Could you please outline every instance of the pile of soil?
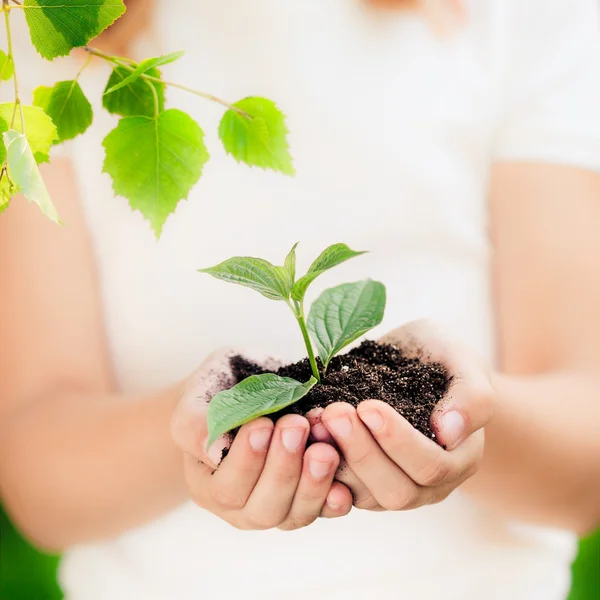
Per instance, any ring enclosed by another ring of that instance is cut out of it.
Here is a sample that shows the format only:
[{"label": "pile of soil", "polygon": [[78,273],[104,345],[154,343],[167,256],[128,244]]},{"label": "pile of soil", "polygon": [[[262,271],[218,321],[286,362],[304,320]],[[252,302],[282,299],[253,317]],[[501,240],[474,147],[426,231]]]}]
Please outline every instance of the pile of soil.
[{"label": "pile of soil", "polygon": [[[306,414],[313,408],[324,407],[335,402],[345,402],[357,407],[363,400],[380,400],[389,404],[418,430],[431,439],[437,439],[430,425],[430,417],[435,406],[447,392],[450,384],[450,377],[445,367],[438,363],[427,363],[418,358],[403,356],[401,350],[391,345],[381,344],[371,341],[366,341],[348,353],[333,358],[321,380],[307,395],[298,402],[276,413],[269,415],[274,421],[286,414]],[[285,377],[290,377],[300,381],[308,381],[312,374],[308,358],[282,367],[275,374]],[[238,355],[230,359],[234,374],[240,382],[249,376],[267,372],[257,365]]]}]

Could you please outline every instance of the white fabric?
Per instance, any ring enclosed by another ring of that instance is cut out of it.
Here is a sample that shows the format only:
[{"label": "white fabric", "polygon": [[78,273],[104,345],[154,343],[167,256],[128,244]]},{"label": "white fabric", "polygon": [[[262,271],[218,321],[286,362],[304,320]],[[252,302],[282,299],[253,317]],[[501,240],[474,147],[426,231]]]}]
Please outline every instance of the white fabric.
[{"label": "white fabric", "polygon": [[[168,221],[158,244],[140,214],[131,212],[125,200],[112,197],[109,179],[101,173],[101,141],[113,119],[99,115],[91,132],[72,146],[96,251],[112,357],[121,388],[127,391],[151,390],[183,378],[217,346],[237,345],[291,359],[302,357],[302,342],[284,306],[195,272],[234,254],[256,255],[280,262],[294,241],[302,240],[298,251],[301,269],[325,246],[338,240],[371,252],[316,281],[310,297],[338,282],[370,276],[386,282],[389,301],[386,319],[375,335],[413,318],[426,317],[441,321],[493,362],[493,326],[490,297],[489,242],[486,233],[486,186],[492,158],[549,161],[600,169],[600,53],[595,1],[583,0],[471,0],[469,24],[449,40],[438,40],[418,15],[379,15],[350,0],[252,0],[161,0],[157,17],[162,47],[148,51],[186,49],[186,58],[165,68],[167,77],[233,100],[257,93],[276,99],[287,115],[298,176],[293,179],[235,164],[221,149],[216,132],[222,108],[170,89],[170,104],[189,111],[201,122],[212,157],[198,186]],[[458,493],[442,504],[405,513],[370,513],[355,511],[345,519],[321,522],[299,532],[239,532],[191,504],[120,538],[72,549],[63,560],[61,576],[69,600],[273,599],[556,600],[566,597],[575,539],[571,534],[509,523],[473,505]],[[97,69],[86,71],[82,84],[97,95],[104,84]]]}]

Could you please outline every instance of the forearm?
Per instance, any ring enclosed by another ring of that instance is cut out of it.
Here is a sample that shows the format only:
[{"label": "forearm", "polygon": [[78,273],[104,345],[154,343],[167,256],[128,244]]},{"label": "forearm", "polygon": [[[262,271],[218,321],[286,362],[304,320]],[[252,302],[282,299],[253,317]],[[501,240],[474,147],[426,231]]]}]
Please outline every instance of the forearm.
[{"label": "forearm", "polygon": [[156,517],[184,500],[186,493],[183,479],[181,454],[172,443],[169,430],[170,416],[181,391],[175,388],[149,397],[127,397],[112,395],[59,394],[32,403],[5,419],[0,436],[0,494],[11,516],[26,535],[43,547],[57,549],[88,540],[112,535]]},{"label": "forearm", "polygon": [[476,499],[515,518],[583,531],[593,528],[600,522],[600,436],[597,431],[600,420],[600,376],[567,372],[527,377],[496,375],[494,381],[498,399],[493,420],[486,428],[486,449],[481,470],[463,487]]}]

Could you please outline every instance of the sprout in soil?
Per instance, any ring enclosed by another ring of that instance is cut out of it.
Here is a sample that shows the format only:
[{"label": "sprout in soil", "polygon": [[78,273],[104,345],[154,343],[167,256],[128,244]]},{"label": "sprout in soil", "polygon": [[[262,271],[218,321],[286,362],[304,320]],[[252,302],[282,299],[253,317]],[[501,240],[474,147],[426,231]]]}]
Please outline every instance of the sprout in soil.
[{"label": "sprout in soil", "polygon": [[200,271],[222,280],[251,288],[272,300],[285,302],[291,310],[300,328],[312,370],[312,376],[307,383],[269,373],[250,376],[231,388],[216,394],[211,400],[208,411],[209,446],[221,435],[261,416],[276,412],[302,399],[321,379],[311,340],[315,342],[324,374],[331,359],[344,348],[382,322],[386,301],[386,292],[384,284],[369,279],[341,285],[325,290],[312,305],[306,320],[304,306],[304,297],[309,286],[319,275],[349,259],[365,253],[351,250],[346,244],[338,243],[327,248],[313,262],[305,275],[296,280],[296,243],[285,258],[284,266],[276,266],[263,259],[250,257],[233,257],[215,266]]}]

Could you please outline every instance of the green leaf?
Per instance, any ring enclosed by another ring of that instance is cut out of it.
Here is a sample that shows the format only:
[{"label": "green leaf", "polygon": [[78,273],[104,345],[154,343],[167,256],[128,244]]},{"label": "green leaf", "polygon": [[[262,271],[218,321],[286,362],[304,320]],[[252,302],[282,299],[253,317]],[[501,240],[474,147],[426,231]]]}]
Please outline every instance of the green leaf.
[{"label": "green leaf", "polygon": [[312,305],[308,316],[307,327],[317,347],[321,360],[326,368],[331,359],[346,346],[351,343],[374,327],[381,323],[384,314],[386,299],[385,285],[371,280],[364,280],[353,283],[347,283],[325,290]]},{"label": "green leaf", "polygon": [[294,282],[296,274],[296,249],[299,243],[300,242],[296,242],[288,254],[285,259],[284,266],[286,268],[290,275],[292,283]]},{"label": "green leaf", "polygon": [[30,31],[31,41],[42,57],[51,60],[59,56],[65,56],[75,47],[84,46],[97,36],[125,12],[125,7],[122,0],[24,0],[23,5],[26,20]]},{"label": "green leaf", "polygon": [[0,166],[3,165],[6,158],[6,149],[4,145],[3,141],[1,141],[1,134],[9,130],[9,126],[7,121],[2,117],[0,115]]},{"label": "green leaf", "polygon": [[220,436],[229,431],[262,416],[274,413],[296,402],[305,396],[317,382],[314,377],[304,384],[293,379],[282,377],[270,373],[251,376],[229,389],[218,393],[212,398],[207,411],[207,420],[209,435],[208,446],[215,442]]},{"label": "green leaf", "polygon": [[209,274],[218,279],[251,288],[269,299],[285,301],[289,299],[292,283],[290,274],[286,267],[276,266],[263,259],[250,257],[232,257],[215,266],[199,270],[199,272]]},{"label": "green leaf", "polygon": [[0,80],[8,80],[12,78],[14,71],[14,65],[12,59],[4,52],[0,49]]},{"label": "green leaf", "polygon": [[186,52],[182,51],[178,51],[166,55],[142,60],[134,71],[129,72],[125,78],[104,90],[104,95],[108,95],[138,80],[142,75],[155,68],[173,62],[181,57]]},{"label": "green leaf", "polygon": [[[35,106],[22,106],[28,143],[38,164],[49,160],[49,156],[50,150],[53,144],[58,138],[56,127],[49,116],[40,108]],[[11,123],[14,109],[14,103],[2,103],[0,106],[0,119],[3,119],[7,123]],[[21,122],[17,109],[17,115],[14,121],[12,128],[21,132]]]},{"label": "green leaf", "polygon": [[43,110],[52,120],[56,127],[60,142],[72,139],[78,135],[85,132],[91,124],[93,119],[92,107],[80,86],[76,80],[57,82],[53,87],[40,86],[33,91],[33,104]]},{"label": "green leaf", "polygon": [[175,209],[179,201],[186,198],[190,190],[200,177],[209,156],[203,141],[204,133],[197,123],[187,114],[177,109],[170,109],[153,118],[143,117],[124,117],[103,141],[105,152],[104,171],[112,177],[114,192],[128,199],[132,208],[139,211],[149,221],[158,238],[167,218]]},{"label": "green leaf", "polygon": [[[153,93],[148,85],[152,85],[156,91],[159,105],[159,112],[164,111],[165,86],[161,83],[139,79],[129,83],[110,94],[106,95],[106,90],[116,85],[124,80],[130,72],[122,67],[114,67],[106,86],[102,101],[104,108],[112,114],[118,114],[122,116],[141,116],[154,117],[155,110]],[[146,71],[149,76],[160,78],[160,71],[154,67]]]},{"label": "green leaf", "polygon": [[62,224],[45,185],[26,136],[18,131],[10,129],[2,134],[7,153],[7,159],[8,173],[12,181],[29,201],[37,204],[40,208],[42,213],[57,224]]},{"label": "green leaf", "polygon": [[298,301],[302,301],[309,285],[320,275],[326,271],[352,258],[367,253],[364,251],[353,251],[345,244],[341,243],[337,243],[325,249],[315,260],[309,268],[306,275],[299,279],[294,285],[292,292],[292,298]]},{"label": "green leaf", "polygon": [[219,135],[226,151],[234,157],[238,162],[242,161],[251,166],[256,166],[281,172],[287,175],[294,175],[294,169],[288,147],[287,138],[288,131],[285,124],[285,118],[283,114],[271,100],[258,97],[248,97],[232,105],[246,114],[244,115],[230,108],[224,115],[219,125]]},{"label": "green leaf", "polygon": [[0,179],[0,214],[5,211],[8,207],[10,203],[11,198],[17,193],[18,189],[9,180],[5,172]]}]

